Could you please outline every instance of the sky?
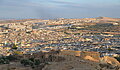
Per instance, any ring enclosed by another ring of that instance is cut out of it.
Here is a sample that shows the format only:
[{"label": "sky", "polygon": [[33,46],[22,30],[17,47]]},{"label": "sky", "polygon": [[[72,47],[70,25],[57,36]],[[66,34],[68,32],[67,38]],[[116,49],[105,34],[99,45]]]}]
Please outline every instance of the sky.
[{"label": "sky", "polygon": [[101,17],[99,16],[105,17],[109,17],[120,18],[120,0],[0,0],[0,19],[27,19],[32,18],[43,19],[47,19],[64,18],[86,18]]}]

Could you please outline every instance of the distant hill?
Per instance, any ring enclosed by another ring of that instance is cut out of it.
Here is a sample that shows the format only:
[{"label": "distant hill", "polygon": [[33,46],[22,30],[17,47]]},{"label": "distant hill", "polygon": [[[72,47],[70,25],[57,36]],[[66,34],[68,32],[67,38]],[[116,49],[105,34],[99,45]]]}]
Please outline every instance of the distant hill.
[{"label": "distant hill", "polygon": [[97,17],[96,19],[102,20],[113,21],[118,21],[119,20],[120,22],[120,18],[116,18],[106,17]]},{"label": "distant hill", "polygon": [[112,19],[114,18],[106,17],[98,17],[95,19]]},{"label": "distant hill", "polygon": [[9,20],[0,20],[0,23],[10,23],[23,22],[33,20],[38,20],[36,19],[26,19],[18,20],[13,19]]}]

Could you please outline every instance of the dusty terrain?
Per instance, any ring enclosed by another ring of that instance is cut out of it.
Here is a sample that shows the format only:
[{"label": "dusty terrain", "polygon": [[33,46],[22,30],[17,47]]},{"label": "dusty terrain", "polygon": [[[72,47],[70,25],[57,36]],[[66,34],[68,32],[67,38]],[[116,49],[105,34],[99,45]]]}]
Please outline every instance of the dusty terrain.
[{"label": "dusty terrain", "polygon": [[[31,55],[27,55],[23,56],[20,58],[19,58],[20,60],[15,60],[11,62],[9,63],[11,64],[4,64],[0,65],[0,70],[120,70],[120,66],[112,65],[111,64],[106,61],[107,62],[103,61],[97,62],[93,60],[90,60],[90,59],[94,59],[93,57],[89,58],[89,61],[88,59],[85,59],[81,57],[72,55],[67,55],[55,54],[55,53],[51,55],[55,56],[53,58],[52,56],[52,61],[48,61],[51,60],[51,58],[48,57],[52,54],[49,53],[43,54],[39,53],[37,54]],[[29,66],[25,66],[19,62],[22,60],[20,59],[27,58],[27,59],[33,57],[36,59],[41,59],[42,55],[43,55],[46,57],[44,58],[45,60],[42,59],[44,63],[41,63],[40,65],[33,67]],[[109,62],[111,61],[111,62],[115,61],[113,59],[109,58]],[[87,56],[89,55],[87,51]],[[90,53],[90,56],[89,57],[92,55]],[[96,58],[98,57],[97,55]],[[60,59],[63,58],[65,59]],[[83,57],[83,54],[82,55]]]},{"label": "dusty terrain", "polygon": [[[84,59],[84,58],[76,56],[66,55],[61,56],[65,58],[65,60],[64,61],[56,62],[52,62],[47,65],[42,69],[45,70],[120,70],[120,67],[114,66],[110,64],[107,64],[109,63],[102,61],[104,62],[97,62],[93,60]],[[90,59],[94,59],[91,57],[91,58],[87,57]]]}]

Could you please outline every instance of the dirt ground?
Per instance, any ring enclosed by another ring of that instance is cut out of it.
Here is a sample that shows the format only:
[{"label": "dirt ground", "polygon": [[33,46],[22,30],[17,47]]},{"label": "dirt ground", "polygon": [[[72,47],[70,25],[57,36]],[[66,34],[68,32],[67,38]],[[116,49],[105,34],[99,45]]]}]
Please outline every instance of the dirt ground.
[{"label": "dirt ground", "polygon": [[[50,65],[46,65],[44,69],[42,70],[116,70],[114,69],[108,69],[104,67],[105,68],[101,68],[99,64],[100,63],[89,61],[90,60],[85,60],[78,57],[71,56],[68,56],[64,58],[68,58],[67,59],[61,62],[53,62],[48,64]],[[119,70],[120,70],[120,69],[119,68]]]},{"label": "dirt ground", "polygon": [[0,70],[120,70],[120,67],[116,67],[118,68],[109,65],[107,64],[101,64],[100,66],[100,63],[95,62],[83,59],[79,57],[71,56],[61,56],[65,58],[65,60],[58,62],[50,62],[46,65],[45,66],[43,69],[41,69],[38,67],[33,69],[30,67],[24,67],[24,66],[19,63],[21,62],[11,62],[10,64],[6,64],[0,65]]}]

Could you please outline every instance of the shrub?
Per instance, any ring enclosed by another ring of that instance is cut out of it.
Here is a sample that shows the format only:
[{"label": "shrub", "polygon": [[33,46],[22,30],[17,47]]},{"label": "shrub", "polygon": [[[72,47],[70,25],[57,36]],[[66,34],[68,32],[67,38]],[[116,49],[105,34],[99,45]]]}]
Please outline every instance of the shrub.
[{"label": "shrub", "polygon": [[119,57],[115,57],[120,63],[120,55]]},{"label": "shrub", "polygon": [[10,56],[6,56],[6,60],[7,59],[10,61],[17,60],[17,58],[15,56],[11,55]]},{"label": "shrub", "polygon": [[9,60],[5,57],[4,56],[0,58],[0,64],[9,64]]},{"label": "shrub", "polygon": [[32,67],[33,69],[36,65],[40,65],[40,60],[38,59],[31,58],[27,59],[23,59],[19,62],[25,66],[27,66],[27,65]]},{"label": "shrub", "polygon": [[34,62],[35,65],[39,65],[40,64],[40,60],[39,59],[35,59]]},{"label": "shrub", "polygon": [[23,59],[19,62],[25,66],[30,65],[30,61],[26,59]]}]

